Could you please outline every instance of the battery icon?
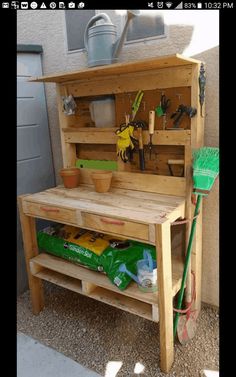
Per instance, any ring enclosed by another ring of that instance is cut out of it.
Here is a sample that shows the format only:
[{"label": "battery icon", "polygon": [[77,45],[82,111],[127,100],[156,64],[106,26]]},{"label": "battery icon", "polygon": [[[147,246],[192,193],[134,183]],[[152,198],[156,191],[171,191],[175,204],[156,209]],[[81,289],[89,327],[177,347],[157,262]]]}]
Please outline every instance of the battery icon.
[{"label": "battery icon", "polygon": [[202,8],[202,3],[198,2],[197,4],[197,8],[200,8],[198,9]]}]

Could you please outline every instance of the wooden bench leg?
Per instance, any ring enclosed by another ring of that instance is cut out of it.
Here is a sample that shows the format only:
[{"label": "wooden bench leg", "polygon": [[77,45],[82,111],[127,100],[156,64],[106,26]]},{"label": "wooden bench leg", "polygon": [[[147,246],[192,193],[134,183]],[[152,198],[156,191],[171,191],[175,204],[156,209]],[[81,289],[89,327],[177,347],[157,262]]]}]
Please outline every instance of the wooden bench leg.
[{"label": "wooden bench leg", "polygon": [[43,288],[41,279],[35,277],[31,274],[30,267],[30,259],[38,255],[38,251],[36,233],[35,223],[35,219],[24,214],[22,206],[23,196],[18,196],[18,206],[19,210],[23,241],[25,258],[29,285],[31,297],[32,306],[32,310],[34,314],[38,314],[44,307],[44,303]]},{"label": "wooden bench leg", "polygon": [[173,327],[173,314],[172,291],[172,277],[171,254],[171,243],[170,222],[168,221],[164,223],[156,225],[156,237],[157,259],[158,285],[159,309],[160,335],[160,367],[163,372],[168,373],[174,360],[174,350]]}]

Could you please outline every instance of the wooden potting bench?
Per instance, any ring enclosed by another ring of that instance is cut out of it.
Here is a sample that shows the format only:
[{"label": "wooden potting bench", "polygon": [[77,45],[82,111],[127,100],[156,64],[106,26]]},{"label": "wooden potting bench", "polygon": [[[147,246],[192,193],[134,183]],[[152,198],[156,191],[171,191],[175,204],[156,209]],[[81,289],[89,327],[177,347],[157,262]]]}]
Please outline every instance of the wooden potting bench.
[{"label": "wooden potting bench", "polygon": [[[92,169],[80,168],[80,186],[75,189],[66,189],[61,185],[39,193],[23,195],[18,197],[25,254],[33,312],[38,314],[44,307],[42,279],[156,322],[160,322],[160,366],[163,372],[169,372],[174,359],[173,324],[173,298],[180,289],[184,259],[184,255],[175,255],[171,247],[171,234],[172,222],[180,218],[192,219],[193,207],[191,203],[192,181],[192,149],[203,145],[204,119],[201,115],[199,101],[199,72],[201,62],[177,54],[174,55],[97,67],[37,78],[31,81],[56,83],[63,161],[65,167],[74,166],[77,159],[118,160],[118,170],[114,171],[110,191],[103,194],[95,192],[90,176]],[[102,232],[116,236],[145,242],[157,246],[158,292],[152,293],[142,293],[133,282],[124,292],[111,284],[106,276],[45,253],[38,253],[35,225],[35,218],[47,219],[62,223]],[[146,165],[146,171],[139,171],[138,153],[134,153],[134,162],[125,164],[117,158],[115,130],[125,121],[125,114],[131,114],[131,106],[136,94],[139,89],[144,90],[144,96],[136,119],[147,121],[149,110],[154,110],[160,101],[160,97],[163,93],[172,101],[167,118],[167,128],[163,130],[163,119],[156,116],[152,156],[150,161],[147,146],[149,140],[148,130],[143,131]],[[104,95],[112,95],[115,100],[117,128],[96,128],[90,117],[89,102]],[[200,312],[201,300],[201,211],[198,220],[191,263],[196,279],[196,293],[195,308]],[[179,104],[195,107],[198,114],[191,118],[185,115],[177,130],[173,129],[173,122],[169,115],[177,109]],[[68,116],[63,113],[62,96],[72,94],[77,102],[76,114]],[[173,177],[168,166],[172,158],[184,161],[184,167],[173,166]],[[186,225],[186,239],[190,226]]]}]

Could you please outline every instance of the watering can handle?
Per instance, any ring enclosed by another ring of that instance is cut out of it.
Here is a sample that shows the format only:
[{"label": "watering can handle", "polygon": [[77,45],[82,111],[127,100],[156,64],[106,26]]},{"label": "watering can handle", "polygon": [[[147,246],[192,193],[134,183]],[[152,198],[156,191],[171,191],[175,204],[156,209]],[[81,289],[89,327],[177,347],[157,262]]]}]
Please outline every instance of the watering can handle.
[{"label": "watering can handle", "polygon": [[143,258],[146,260],[148,260],[149,271],[152,272],[153,270],[153,260],[150,252],[148,251],[150,250],[144,249],[143,254]]},{"label": "watering can handle", "polygon": [[105,13],[101,13],[97,15],[96,15],[90,19],[86,27],[84,35],[84,44],[87,51],[88,51],[88,31],[91,26],[93,26],[93,24],[102,19],[106,22],[112,25],[111,20],[107,14]]}]

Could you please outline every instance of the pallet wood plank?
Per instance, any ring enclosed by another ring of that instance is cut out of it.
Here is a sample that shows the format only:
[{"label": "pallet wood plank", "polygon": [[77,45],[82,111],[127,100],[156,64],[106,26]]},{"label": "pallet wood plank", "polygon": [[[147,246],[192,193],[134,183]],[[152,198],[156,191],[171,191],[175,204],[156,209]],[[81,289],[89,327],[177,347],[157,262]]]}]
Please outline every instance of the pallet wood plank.
[{"label": "pallet wood plank", "polygon": [[[35,272],[35,277],[45,280],[49,282],[78,293],[82,294],[81,281],[79,280],[66,275],[62,275],[61,273],[44,268],[41,265],[42,269],[41,270],[36,273]],[[35,263],[32,263],[32,265],[38,266],[40,266]]]},{"label": "pallet wood plank", "polygon": [[[115,134],[116,128],[111,128],[101,129],[90,127],[91,128],[86,127],[82,128],[63,128],[65,142],[70,143],[96,144],[117,144],[117,137]],[[173,130],[169,131],[163,130],[155,130],[153,136],[152,141],[153,145],[189,145],[191,140],[191,130]],[[146,146],[149,142],[149,135],[148,131],[143,130],[143,142]],[[137,133],[138,132],[134,131],[134,137],[138,138],[137,137]]]},{"label": "pallet wood plank", "polygon": [[55,82],[60,83],[82,79],[89,79],[111,75],[117,74],[118,75],[128,73],[133,73],[137,72],[157,69],[161,69],[167,67],[183,66],[192,64],[193,65],[199,63],[199,60],[194,59],[185,57],[179,54],[173,54],[175,55],[164,56],[157,58],[152,58],[144,59],[136,61],[131,61],[123,63],[116,63],[108,66],[104,66],[82,69],[78,71],[58,73],[53,75],[50,75],[39,77],[32,78],[28,81],[37,82]]},{"label": "pallet wood plank", "polygon": [[81,281],[82,285],[82,290],[85,294],[89,294],[93,292],[97,287],[97,285],[95,285],[95,284],[83,281]]},{"label": "pallet wood plank", "polygon": [[161,70],[154,70],[150,73],[144,72],[133,73],[128,73],[120,75],[115,75],[101,79],[96,79],[80,81],[75,81],[72,83],[67,83],[69,91],[74,97],[86,97],[94,95],[121,94],[120,93],[137,91],[141,88],[144,90],[154,90],[159,89],[160,91],[163,87],[168,88],[189,87],[191,83],[191,66],[187,67],[164,68]]},{"label": "pallet wood plank", "polygon": [[152,320],[155,322],[159,322],[159,310],[157,305],[152,305]]},{"label": "pallet wood plank", "polygon": [[173,316],[172,293],[172,276],[171,253],[171,245],[170,222],[167,221],[163,224],[156,225],[156,238],[157,258],[158,280],[159,296],[158,294],[159,302],[160,332],[160,362],[162,371],[168,373],[172,365],[174,358],[174,350],[173,327]]},{"label": "pallet wood plank", "polygon": [[29,284],[32,306],[32,310],[34,314],[38,314],[43,309],[44,305],[43,287],[41,279],[34,277],[31,272],[30,267],[30,262],[31,258],[36,257],[38,254],[37,242],[35,226],[35,220],[31,217],[25,215],[22,204],[23,200],[28,195],[22,195],[18,197],[18,205],[20,217],[22,232],[23,241],[25,258]]},{"label": "pallet wood plank", "polygon": [[[119,188],[148,192],[155,192],[161,194],[173,195],[178,196],[185,196],[186,186],[186,181],[184,177],[177,177],[165,176],[150,174],[146,175],[142,173],[134,173],[122,172],[114,171],[113,174],[111,186],[115,188]],[[81,183],[88,184],[92,185],[91,173],[95,170],[91,169],[82,169],[80,175],[81,179]]]},{"label": "pallet wood plank", "polygon": [[64,114],[62,106],[62,102],[60,86],[57,84],[56,88],[57,92],[57,102],[59,118],[60,131],[61,143],[62,152],[63,164],[64,168],[75,166],[76,160],[76,146],[75,144],[67,143],[65,139],[65,135],[63,131],[62,132],[62,128],[66,128],[68,126],[67,119],[66,115]]},{"label": "pallet wood plank", "polygon": [[[44,269],[36,274],[37,277],[75,292],[97,300],[128,312],[142,317],[150,320],[152,319],[151,312],[152,305],[140,301],[129,298],[117,293],[111,292],[107,290],[85,282],[82,282],[82,286],[90,287],[91,290],[87,290],[81,289],[81,281],[77,279],[64,275],[54,271]],[[155,316],[155,321],[158,322],[158,313]],[[155,310],[158,311],[158,308]]]},{"label": "pallet wood plank", "polygon": [[146,303],[134,299],[130,297],[127,297],[121,294],[112,292],[103,288],[97,287],[92,293],[88,294],[88,297],[90,297],[102,302],[106,303],[110,305],[126,311],[133,314],[140,316],[149,320],[153,319],[152,318],[152,306]]},{"label": "pallet wood plank", "polygon": [[[36,275],[39,276],[38,274],[44,270],[35,269],[34,265],[40,266],[48,270],[57,272],[63,275],[72,277],[81,281],[86,282],[129,297],[132,297],[140,301],[156,305],[158,304],[158,292],[150,293],[144,293],[137,288],[137,283],[131,282],[127,289],[121,292],[118,288],[109,281],[106,275],[100,272],[96,272],[85,268],[85,267],[72,263],[61,258],[56,257],[49,254],[43,253],[39,253],[41,254],[31,260],[31,272],[36,271]],[[171,296],[173,297],[180,288],[181,280],[183,269],[183,263],[180,259],[174,258],[172,264],[173,264],[172,271],[172,291]]]},{"label": "pallet wood plank", "polygon": [[[99,160],[112,161],[117,161],[117,154],[115,150],[106,150],[106,148],[103,149],[105,150],[100,150],[100,146],[101,147],[107,146],[107,145],[101,144],[100,145],[96,144],[88,144],[82,145],[84,144],[77,144],[78,149],[77,150],[77,155],[78,159],[91,160],[98,160],[98,156],[99,156]],[[111,146],[112,149],[115,148],[115,145],[109,145],[108,146]],[[83,145],[82,149],[81,147]]]},{"label": "pallet wood plank", "polygon": [[[170,213],[184,205],[184,198],[175,196],[170,200],[168,196],[156,194],[150,195],[150,198],[144,198],[144,192],[133,196],[131,190],[124,190],[114,189],[109,192],[101,195],[95,192],[93,186],[81,186],[77,188],[68,190],[60,186],[57,188],[49,189],[42,192],[30,195],[24,201],[23,206],[25,213],[34,216],[38,216],[42,218],[47,218],[47,216],[40,215],[39,211],[33,212],[32,208],[44,206],[52,207],[56,210],[57,208],[68,216],[67,212],[73,211],[73,221],[82,221],[79,212],[84,212],[135,221],[141,223],[153,224],[164,222]],[[50,218],[60,222],[61,219],[56,212],[51,212]],[[70,222],[71,214],[66,222]],[[81,222],[77,225],[83,225]],[[75,215],[75,210],[78,213]]]}]

